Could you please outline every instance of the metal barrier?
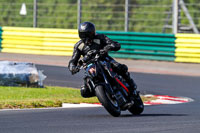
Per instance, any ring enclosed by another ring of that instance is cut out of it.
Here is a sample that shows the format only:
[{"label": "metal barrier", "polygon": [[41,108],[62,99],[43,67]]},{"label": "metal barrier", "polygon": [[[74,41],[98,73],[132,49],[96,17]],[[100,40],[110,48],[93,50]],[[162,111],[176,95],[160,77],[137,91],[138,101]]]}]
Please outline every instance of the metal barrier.
[{"label": "metal barrier", "polygon": [[33,54],[52,55],[59,55],[68,56],[72,55],[73,47],[75,43],[79,40],[77,32],[77,30],[71,29],[65,29],[67,30],[61,29],[48,29],[42,28],[44,29],[38,28],[31,28],[11,27],[3,27],[3,32],[2,39],[3,37],[2,44],[2,52],[21,53]]},{"label": "metal barrier", "polygon": [[[200,35],[194,34],[169,34],[151,33],[129,32],[100,31],[96,32],[101,34],[101,33],[106,35],[113,40],[121,43],[121,49],[116,52],[110,52],[111,57],[122,58],[141,59],[154,60],[172,61],[179,62],[187,62],[200,63]],[[79,41],[78,32],[74,29],[59,29],[37,28],[10,27],[2,27],[0,30],[0,46],[1,52],[34,54],[48,55],[71,56],[73,51],[74,44]]]},{"label": "metal barrier", "polygon": [[176,45],[176,55],[175,53],[176,57],[175,62],[187,62],[200,63],[200,35],[196,34],[176,34],[176,38],[177,38],[175,42],[176,42],[175,47]]},{"label": "metal barrier", "polygon": [[116,52],[112,52],[111,54],[113,57],[122,58],[127,58],[142,59],[155,60],[159,60],[174,61],[175,57],[175,36],[172,34],[167,34],[147,33],[127,32],[118,32],[104,31],[100,31],[97,33],[102,33],[107,35],[110,38],[116,41],[118,41],[122,45],[120,50]]},{"label": "metal barrier", "polygon": [[2,48],[1,46],[2,38],[2,31],[3,33],[1,26],[0,29],[0,52]]}]

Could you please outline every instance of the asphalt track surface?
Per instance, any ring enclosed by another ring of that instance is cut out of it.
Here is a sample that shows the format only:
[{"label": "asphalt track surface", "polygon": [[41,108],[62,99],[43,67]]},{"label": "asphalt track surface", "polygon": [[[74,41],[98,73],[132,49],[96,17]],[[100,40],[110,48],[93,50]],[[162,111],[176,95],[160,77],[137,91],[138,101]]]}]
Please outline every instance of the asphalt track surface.
[{"label": "asphalt track surface", "polygon": [[[130,73],[138,85],[140,91],[144,94],[154,94],[175,96],[188,97],[194,99],[194,101],[189,103],[169,105],[145,106],[145,111],[139,116],[133,116],[127,111],[122,113],[121,117],[112,117],[102,107],[88,108],[73,108],[41,109],[0,111],[0,133],[113,133],[177,133],[199,133],[200,131],[200,77],[167,75],[154,74],[134,73]],[[37,65],[37,69],[43,70],[48,77],[45,81],[45,85],[49,85],[79,87],[82,83],[83,71],[73,77],[65,67]]]}]

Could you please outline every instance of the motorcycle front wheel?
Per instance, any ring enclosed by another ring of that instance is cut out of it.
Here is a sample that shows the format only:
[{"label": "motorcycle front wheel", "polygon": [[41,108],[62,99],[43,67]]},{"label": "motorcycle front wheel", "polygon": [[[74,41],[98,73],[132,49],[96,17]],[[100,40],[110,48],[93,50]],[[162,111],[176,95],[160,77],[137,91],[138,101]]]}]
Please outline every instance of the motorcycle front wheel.
[{"label": "motorcycle front wheel", "polygon": [[98,99],[104,107],[112,116],[116,117],[120,116],[121,112],[120,108],[115,98],[114,98],[107,92],[106,91],[106,90],[103,85],[97,85],[95,89],[96,95]]}]

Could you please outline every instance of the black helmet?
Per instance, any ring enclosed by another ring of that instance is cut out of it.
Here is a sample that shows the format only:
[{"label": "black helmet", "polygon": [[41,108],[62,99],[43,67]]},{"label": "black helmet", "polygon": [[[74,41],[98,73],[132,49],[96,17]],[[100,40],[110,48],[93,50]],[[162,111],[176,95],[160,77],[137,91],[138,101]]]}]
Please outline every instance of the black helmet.
[{"label": "black helmet", "polygon": [[84,22],[80,24],[78,30],[79,35],[80,39],[84,41],[85,40],[89,39],[93,39],[95,35],[95,25],[93,23],[89,22]]}]

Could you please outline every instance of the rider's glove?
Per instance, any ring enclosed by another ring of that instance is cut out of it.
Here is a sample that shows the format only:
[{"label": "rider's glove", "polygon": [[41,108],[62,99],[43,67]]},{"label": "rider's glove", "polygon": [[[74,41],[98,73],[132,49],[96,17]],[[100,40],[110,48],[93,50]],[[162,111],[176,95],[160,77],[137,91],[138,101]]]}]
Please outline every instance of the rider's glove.
[{"label": "rider's glove", "polygon": [[100,54],[103,55],[107,54],[110,49],[110,46],[105,46],[104,48],[100,50]]},{"label": "rider's glove", "polygon": [[79,72],[79,68],[76,66],[72,66],[71,68],[70,66],[70,70],[73,76],[75,74],[78,72]]},{"label": "rider's glove", "polygon": [[87,55],[85,55],[82,60],[82,61],[86,63],[87,62],[89,61],[91,57]]},{"label": "rider's glove", "polygon": [[91,58],[95,56],[97,52],[97,50],[92,50],[88,51],[88,52],[83,58],[83,62],[88,62]]}]

